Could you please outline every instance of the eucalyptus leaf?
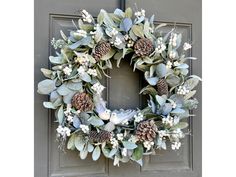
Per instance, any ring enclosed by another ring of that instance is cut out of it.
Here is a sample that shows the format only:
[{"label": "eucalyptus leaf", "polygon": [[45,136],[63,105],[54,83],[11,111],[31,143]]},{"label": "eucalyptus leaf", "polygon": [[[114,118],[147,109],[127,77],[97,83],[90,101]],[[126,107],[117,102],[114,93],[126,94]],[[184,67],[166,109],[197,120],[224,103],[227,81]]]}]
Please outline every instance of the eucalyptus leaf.
[{"label": "eucalyptus leaf", "polygon": [[75,128],[79,128],[81,124],[81,122],[77,116],[74,116],[73,119],[73,125]]},{"label": "eucalyptus leaf", "polygon": [[53,64],[62,64],[66,62],[66,60],[61,56],[49,56],[49,61]]},{"label": "eucalyptus leaf", "polygon": [[64,115],[63,106],[62,104],[58,110],[57,115],[57,116],[59,124],[62,124],[64,120]]},{"label": "eucalyptus leaf", "polygon": [[45,79],[47,80],[44,80],[38,83],[38,93],[43,94],[48,94],[52,92],[52,91],[56,89],[55,82],[55,81],[49,79]]},{"label": "eucalyptus leaf", "polygon": [[52,72],[51,70],[43,68],[41,68],[41,71],[45,77],[50,78],[51,78]]},{"label": "eucalyptus leaf", "polygon": [[174,87],[178,85],[180,82],[180,78],[177,76],[173,74],[171,74],[167,76],[166,81],[170,87]]},{"label": "eucalyptus leaf", "polygon": [[185,80],[184,86],[189,90],[191,90],[198,85],[199,81],[199,79],[197,78],[192,78],[188,79],[186,82]]},{"label": "eucalyptus leaf", "polygon": [[171,112],[172,108],[172,105],[169,103],[165,103],[162,108],[162,113],[163,115],[167,115]]},{"label": "eucalyptus leaf", "polygon": [[72,91],[68,94],[63,96],[63,99],[64,103],[69,104],[71,104],[72,97],[73,97],[76,92],[77,91]]},{"label": "eucalyptus leaf", "polygon": [[67,149],[71,149],[72,151],[75,147],[75,142],[74,144],[75,140],[75,136],[76,135],[72,134],[67,143]]},{"label": "eucalyptus leaf", "polygon": [[149,84],[153,86],[156,85],[159,79],[156,77],[150,77],[150,72],[148,71],[147,70],[144,74],[146,80]]},{"label": "eucalyptus leaf", "polygon": [[102,152],[105,157],[110,158],[109,155],[110,151],[111,150],[106,147],[103,147],[102,150]]},{"label": "eucalyptus leaf", "polygon": [[57,92],[61,95],[63,96],[67,95],[72,91],[64,84],[61,85],[61,86],[57,88]]},{"label": "eucalyptus leaf", "polygon": [[66,87],[72,90],[79,91],[82,89],[82,82],[68,82],[66,85]]},{"label": "eucalyptus leaf", "polygon": [[114,14],[123,18],[125,17],[125,13],[120,9],[116,8],[114,12]]},{"label": "eucalyptus leaf", "polygon": [[88,73],[84,72],[85,73],[80,74],[80,78],[84,81],[87,82],[91,82],[91,77]]},{"label": "eucalyptus leaf", "polygon": [[108,156],[110,157],[108,158],[112,158],[117,152],[118,150],[119,149],[115,148],[111,150]]},{"label": "eucalyptus leaf", "polygon": [[156,100],[160,106],[163,106],[166,102],[166,97],[163,96],[165,95],[161,96],[157,95],[155,96]]},{"label": "eucalyptus leaf", "polygon": [[126,149],[133,149],[137,148],[137,145],[136,144],[129,141],[122,141],[123,145]]},{"label": "eucalyptus leaf", "polygon": [[83,45],[84,46],[88,45],[91,41],[92,40],[91,36],[86,36],[88,37],[85,37],[78,41],[70,45],[69,44],[69,48],[73,50]]},{"label": "eucalyptus leaf", "polygon": [[129,6],[125,11],[125,17],[130,18],[131,18],[133,13],[131,8]]},{"label": "eucalyptus leaf", "polygon": [[93,152],[94,148],[94,146],[90,143],[88,141],[87,148],[88,152]]},{"label": "eucalyptus leaf", "polygon": [[185,110],[180,108],[177,108],[173,110],[172,109],[171,113],[176,114],[182,114],[186,111]]},{"label": "eucalyptus leaf", "polygon": [[120,29],[123,31],[127,32],[131,29],[132,25],[132,20],[129,18],[124,18],[120,24]]},{"label": "eucalyptus leaf", "polygon": [[156,68],[156,73],[159,78],[165,77],[165,76],[167,72],[166,66],[162,63],[160,64],[158,64]]},{"label": "eucalyptus leaf", "polygon": [[90,123],[91,124],[94,126],[100,126],[104,125],[104,121],[103,123],[102,119],[99,118],[94,116],[91,116],[88,120]]},{"label": "eucalyptus leaf", "polygon": [[184,100],[187,100],[194,96],[196,94],[196,90],[192,90],[194,91],[191,91],[187,94],[184,96]]},{"label": "eucalyptus leaf", "polygon": [[82,151],[84,149],[85,143],[82,137],[80,136],[76,136],[74,142],[75,146],[78,151]]},{"label": "eucalyptus leaf", "polygon": [[62,30],[60,30],[60,34],[62,38],[66,41],[69,39],[67,37]]},{"label": "eucalyptus leaf", "polygon": [[98,160],[101,154],[101,150],[99,146],[100,145],[97,145],[92,154],[92,158],[94,161]]},{"label": "eucalyptus leaf", "polygon": [[100,13],[102,13],[104,17],[103,20],[107,27],[115,27],[116,25],[115,24],[108,14],[104,9],[101,9]]},{"label": "eucalyptus leaf", "polygon": [[104,19],[104,13],[100,12],[98,15],[97,20],[98,24],[101,25],[103,23]]},{"label": "eucalyptus leaf", "polygon": [[143,30],[142,26],[138,25],[133,25],[132,30],[134,34],[138,37],[143,38],[144,36]]},{"label": "eucalyptus leaf", "polygon": [[135,147],[133,154],[132,153],[132,157],[134,160],[138,160],[142,159],[143,153],[143,147],[140,143],[136,149]]},{"label": "eucalyptus leaf", "polygon": [[171,130],[179,129],[183,129],[188,127],[188,123],[186,122],[180,122],[177,124],[172,127],[171,126]]}]

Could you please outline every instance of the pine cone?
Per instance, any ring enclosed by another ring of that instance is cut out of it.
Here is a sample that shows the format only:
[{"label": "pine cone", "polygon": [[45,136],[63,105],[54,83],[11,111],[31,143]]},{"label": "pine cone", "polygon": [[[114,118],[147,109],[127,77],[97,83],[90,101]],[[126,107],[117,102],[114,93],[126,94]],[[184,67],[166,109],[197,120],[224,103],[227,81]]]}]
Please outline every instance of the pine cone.
[{"label": "pine cone", "polygon": [[168,85],[166,81],[164,81],[166,80],[162,78],[161,80],[160,78],[157,84],[157,91],[158,95],[162,96],[163,95],[168,95]]},{"label": "pine cone", "polygon": [[141,38],[143,39],[140,39],[135,43],[134,48],[135,54],[141,57],[144,57],[150,55],[154,50],[154,48],[151,40],[146,38]]},{"label": "pine cone", "polygon": [[151,141],[149,142],[153,141],[156,136],[156,134],[157,130],[158,130],[156,125],[154,121],[152,120],[146,120],[148,121],[144,121],[138,124],[136,132],[136,136],[137,136],[139,141],[143,142],[144,141]]},{"label": "pine cone", "polygon": [[82,112],[91,111],[93,109],[94,105],[90,96],[87,94],[83,92],[84,93],[79,93],[79,92],[75,94],[72,99],[72,106],[76,108],[78,110]]},{"label": "pine cone", "polygon": [[95,48],[95,51],[93,55],[93,56],[97,61],[99,60],[111,50],[111,46],[109,42],[103,42],[99,43]]},{"label": "pine cone", "polygon": [[111,137],[111,133],[107,131],[103,130],[99,131],[101,132],[94,131],[90,131],[89,135],[89,139],[94,142],[98,142],[101,143],[107,141],[109,141]]}]

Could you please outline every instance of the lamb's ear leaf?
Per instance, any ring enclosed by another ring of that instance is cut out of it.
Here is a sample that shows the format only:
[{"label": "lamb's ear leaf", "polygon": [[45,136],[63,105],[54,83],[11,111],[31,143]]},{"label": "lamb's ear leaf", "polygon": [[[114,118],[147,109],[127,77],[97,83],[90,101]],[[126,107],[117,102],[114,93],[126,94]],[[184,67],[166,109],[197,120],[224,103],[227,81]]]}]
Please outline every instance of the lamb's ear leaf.
[{"label": "lamb's ear leaf", "polygon": [[159,78],[165,77],[165,76],[167,72],[166,66],[162,63],[160,64],[158,64],[156,68],[156,73]]},{"label": "lamb's ear leaf", "polygon": [[101,154],[101,150],[99,146],[100,145],[97,145],[94,150],[92,154],[92,158],[94,161],[98,160]]},{"label": "lamb's ear leaf", "polygon": [[56,89],[55,82],[54,80],[47,79],[45,80],[44,80],[38,83],[38,93],[43,94],[48,94],[52,92],[52,91]]}]

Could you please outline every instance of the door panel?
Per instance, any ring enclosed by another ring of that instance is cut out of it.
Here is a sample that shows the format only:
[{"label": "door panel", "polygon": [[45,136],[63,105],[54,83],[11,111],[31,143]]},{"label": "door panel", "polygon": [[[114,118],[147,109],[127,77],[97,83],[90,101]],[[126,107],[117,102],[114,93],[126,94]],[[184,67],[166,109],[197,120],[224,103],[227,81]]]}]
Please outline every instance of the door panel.
[{"label": "door panel", "polygon": [[[55,134],[56,124],[53,112],[49,111],[42,106],[42,102],[46,99],[45,96],[40,95],[35,92],[35,177],[63,176],[72,176],[76,177],[83,176],[89,176],[130,177],[134,176],[139,177],[143,176],[150,177],[155,176],[165,177],[180,176],[182,177],[201,176],[201,86],[198,86],[198,93],[197,97],[200,102],[198,110],[192,113],[197,115],[189,120],[191,134],[184,139],[182,148],[178,152],[170,151],[159,151],[157,155],[145,157],[143,167],[133,163],[120,164],[119,168],[113,166],[112,161],[102,158],[96,162],[92,161],[90,157],[85,160],[80,160],[78,152],[65,151],[65,153],[58,150]],[[183,41],[193,41],[194,46],[190,54],[198,58],[197,62],[190,63],[191,71],[195,74],[201,76],[201,0],[160,0],[159,1],[151,0],[145,1],[137,0],[120,1],[116,0],[101,0],[97,1],[91,0],[35,0],[35,89],[36,89],[38,81],[42,80],[43,76],[40,72],[40,67],[48,67],[48,56],[55,53],[49,44],[52,37],[58,38],[60,35],[60,29],[68,35],[68,29],[74,28],[70,20],[77,19],[78,10],[85,9],[95,16],[101,8],[111,12],[122,4],[134,8],[135,1],[139,8],[145,9],[147,16],[155,14],[157,23],[164,22],[168,23],[167,27],[163,28],[165,33],[175,26],[177,31],[183,33]],[[103,79],[102,81],[106,88],[104,96],[108,101],[110,109],[142,107],[146,103],[144,97],[137,96],[144,83],[143,76],[138,72],[133,73],[132,69],[129,65],[129,57],[122,61],[119,70],[114,63],[114,69],[107,72],[113,79]]]}]

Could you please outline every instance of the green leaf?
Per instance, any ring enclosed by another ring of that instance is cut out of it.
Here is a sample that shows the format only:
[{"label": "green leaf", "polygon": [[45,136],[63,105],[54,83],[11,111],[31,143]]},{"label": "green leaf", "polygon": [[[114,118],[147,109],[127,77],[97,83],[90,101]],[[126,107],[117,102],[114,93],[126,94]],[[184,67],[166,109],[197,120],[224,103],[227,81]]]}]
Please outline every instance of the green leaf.
[{"label": "green leaf", "polygon": [[135,35],[141,38],[145,37],[144,36],[143,30],[142,26],[138,25],[133,25],[132,30]]},{"label": "green leaf", "polygon": [[57,116],[59,124],[63,124],[62,123],[64,119],[64,116],[63,105],[61,105],[57,113]]},{"label": "green leaf", "polygon": [[125,11],[125,17],[130,18],[132,18],[132,14],[133,14],[132,10],[129,6]]},{"label": "green leaf", "polygon": [[78,151],[82,151],[84,149],[85,143],[82,137],[81,136],[77,136],[74,141],[75,146]]},{"label": "green leaf", "polygon": [[67,145],[67,149],[69,149],[73,150],[75,147],[75,143],[74,145],[75,139],[75,134],[72,134],[68,141]]},{"label": "green leaf", "polygon": [[112,56],[117,52],[113,49],[111,49],[108,53],[101,58],[101,60],[107,60],[111,58],[112,58]]},{"label": "green leaf", "polygon": [[165,77],[165,76],[167,72],[166,67],[162,62],[161,64],[157,65],[156,69],[156,73],[159,78]]},{"label": "green leaf", "polygon": [[174,87],[178,85],[180,83],[181,79],[177,76],[173,74],[171,74],[167,76],[166,81],[170,87]]},{"label": "green leaf", "polygon": [[94,161],[98,160],[101,154],[101,150],[99,146],[100,145],[97,145],[92,154],[92,158]]},{"label": "green leaf", "polygon": [[143,147],[140,143],[137,148],[135,148],[133,153],[132,156],[133,159],[138,160],[142,158],[143,154]]},{"label": "green leaf", "polygon": [[94,146],[90,143],[88,141],[87,148],[88,152],[92,152],[94,150]]},{"label": "green leaf", "polygon": [[55,85],[55,81],[49,79],[45,79],[47,80],[44,80],[38,83],[38,93],[43,94],[48,94],[52,92],[52,91],[56,89]]},{"label": "green leaf", "polygon": [[157,95],[157,92],[155,88],[149,85],[145,87],[140,91],[139,95],[140,94],[145,94],[143,95],[147,94],[150,94],[154,96],[155,95]]},{"label": "green leaf", "polygon": [[90,123],[91,124],[94,126],[100,126],[104,125],[104,121],[103,123],[102,119],[98,118],[94,116],[91,116],[88,120]]},{"label": "green leaf", "polygon": [[197,78],[192,78],[188,79],[186,82],[185,80],[184,86],[189,90],[191,90],[198,85],[199,81],[199,79]]},{"label": "green leaf", "polygon": [[41,71],[45,77],[50,78],[51,78],[52,72],[51,70],[43,68],[41,68]]},{"label": "green leaf", "polygon": [[179,129],[183,129],[188,127],[188,123],[186,122],[180,122],[177,124],[172,127],[171,126],[171,130]]},{"label": "green leaf", "polygon": [[145,19],[144,28],[144,33],[147,38],[151,38],[150,32],[149,27],[150,29],[150,24],[147,19],[146,21]]},{"label": "green leaf", "polygon": [[75,82],[77,83],[72,82],[68,82],[66,85],[66,87],[67,87],[72,90],[78,91],[82,89],[82,82]]},{"label": "green leaf", "polygon": [[137,145],[136,144],[129,141],[122,141],[123,144],[126,149],[133,149],[137,148]]},{"label": "green leaf", "polygon": [[82,160],[86,158],[88,154],[87,148],[86,150],[84,150],[80,151],[80,157]]},{"label": "green leaf", "polygon": [[46,108],[51,109],[56,109],[56,108],[52,102],[43,102],[43,106]]},{"label": "green leaf", "polygon": [[166,102],[166,97],[157,95],[155,96],[156,100],[160,106],[163,106]]},{"label": "green leaf", "polygon": [[52,64],[62,64],[66,62],[66,61],[62,56],[58,56],[54,57],[55,56],[49,56],[49,59]]}]

